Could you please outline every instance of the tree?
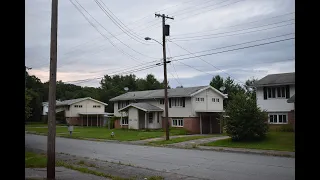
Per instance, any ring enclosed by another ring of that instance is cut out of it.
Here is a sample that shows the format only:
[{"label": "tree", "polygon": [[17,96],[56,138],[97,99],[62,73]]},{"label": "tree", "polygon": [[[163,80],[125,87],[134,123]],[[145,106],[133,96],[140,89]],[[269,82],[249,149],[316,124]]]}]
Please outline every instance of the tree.
[{"label": "tree", "polygon": [[211,86],[218,90],[220,90],[221,87],[224,86],[224,82],[223,78],[219,75],[215,75],[217,76],[213,77],[210,83]]},{"label": "tree", "polygon": [[225,121],[226,127],[225,125],[226,133],[235,141],[240,141],[256,139],[260,139],[265,137],[268,130],[267,117],[266,112],[260,110],[260,108],[256,106],[256,101],[243,94],[239,93],[234,95],[232,100],[229,103],[226,108],[226,114],[230,117]]},{"label": "tree", "polygon": [[30,105],[30,103],[32,99],[31,95],[30,94],[29,90],[26,90],[25,93],[25,121],[30,118],[31,114],[32,116],[31,110],[32,112],[32,109]]}]

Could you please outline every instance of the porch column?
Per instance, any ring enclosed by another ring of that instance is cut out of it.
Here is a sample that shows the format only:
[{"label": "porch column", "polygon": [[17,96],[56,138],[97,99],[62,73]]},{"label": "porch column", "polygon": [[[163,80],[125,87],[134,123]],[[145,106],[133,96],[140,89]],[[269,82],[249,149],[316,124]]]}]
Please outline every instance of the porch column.
[{"label": "porch column", "polygon": [[209,117],[210,124],[210,134],[212,134],[212,122],[211,115],[209,116],[210,118]]},{"label": "porch column", "polygon": [[145,112],[145,130],[147,127],[147,112]]},{"label": "porch column", "polygon": [[121,115],[120,124],[122,128],[122,112],[120,112]]},{"label": "porch column", "polygon": [[83,127],[83,116],[80,115],[82,127]]},{"label": "porch column", "polygon": [[96,126],[98,127],[99,120],[98,117],[98,113],[97,116],[97,122]]},{"label": "porch column", "polygon": [[87,115],[87,128],[88,126],[88,113]]},{"label": "porch column", "polygon": [[202,120],[201,113],[199,113],[200,115],[200,134],[202,134]]}]

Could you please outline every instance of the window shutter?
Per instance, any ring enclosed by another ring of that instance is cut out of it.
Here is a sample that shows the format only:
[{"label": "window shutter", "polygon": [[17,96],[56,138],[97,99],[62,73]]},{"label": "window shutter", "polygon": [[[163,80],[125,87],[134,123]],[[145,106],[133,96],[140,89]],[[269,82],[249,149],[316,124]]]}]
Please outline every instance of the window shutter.
[{"label": "window shutter", "polygon": [[182,98],[183,107],[185,107],[185,97]]},{"label": "window shutter", "polygon": [[120,109],[120,101],[118,101],[118,109]]},{"label": "window shutter", "polygon": [[267,99],[267,89],[268,88],[264,87],[263,88],[264,99]]},{"label": "window shutter", "polygon": [[169,98],[169,108],[171,108],[171,98]]},{"label": "window shutter", "polygon": [[286,87],[286,99],[289,99],[290,97],[290,86],[288,84]]}]

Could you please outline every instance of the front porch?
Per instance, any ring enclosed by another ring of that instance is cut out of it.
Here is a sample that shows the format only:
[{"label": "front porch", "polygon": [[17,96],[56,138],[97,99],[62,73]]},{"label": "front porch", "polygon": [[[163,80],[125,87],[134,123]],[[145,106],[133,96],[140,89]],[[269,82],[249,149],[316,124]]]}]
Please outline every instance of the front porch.
[{"label": "front porch", "polygon": [[200,134],[218,134],[222,133],[222,128],[220,123],[218,119],[219,115],[220,112],[197,112],[197,113],[200,118]]},{"label": "front porch", "polygon": [[77,124],[78,125],[85,126],[90,127],[88,126],[94,127],[92,126],[99,127],[103,127],[105,113],[79,113],[79,120]]},{"label": "front porch", "polygon": [[[121,114],[120,119],[120,128],[137,129],[158,129],[162,128],[161,115],[163,111],[162,109],[156,106],[146,103],[133,103],[119,110],[120,114]],[[123,117],[123,112],[127,112],[125,113],[129,116]]]}]

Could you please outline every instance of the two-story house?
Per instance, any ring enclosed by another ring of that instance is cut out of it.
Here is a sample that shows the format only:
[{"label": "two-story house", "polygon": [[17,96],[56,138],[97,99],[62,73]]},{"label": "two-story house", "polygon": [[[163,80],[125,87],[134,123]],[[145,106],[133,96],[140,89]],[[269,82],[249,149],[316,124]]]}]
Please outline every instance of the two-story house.
[{"label": "two-story house", "polygon": [[294,124],[295,120],[294,111],[294,103],[293,103],[295,95],[295,74],[293,71],[292,73],[272,74],[266,76],[255,83],[255,87],[257,88],[256,95],[257,102],[257,106],[261,108],[261,110],[265,110],[268,114],[268,124]]},{"label": "two-story house", "polygon": [[[72,125],[91,126],[96,126],[98,127],[103,126],[104,116],[106,115],[105,110],[106,103],[99,101],[90,97],[73,99],[62,101],[57,101],[56,104],[56,113],[61,112],[63,111],[66,122],[72,124]],[[43,103],[44,108],[47,108],[48,103]]]},{"label": "two-story house", "polygon": [[[168,120],[171,127],[179,127],[187,129],[190,133],[221,133],[221,128],[217,118],[218,113],[223,112],[223,101],[227,96],[211,86],[199,86],[197,87],[192,87],[168,89],[168,102],[169,106],[168,113]],[[144,129],[157,129],[162,128],[166,125],[163,120],[164,114],[164,89],[159,89],[157,90],[139,91],[129,92],[113,98],[109,100],[114,102],[114,116],[121,117],[115,123],[115,128]]]}]

